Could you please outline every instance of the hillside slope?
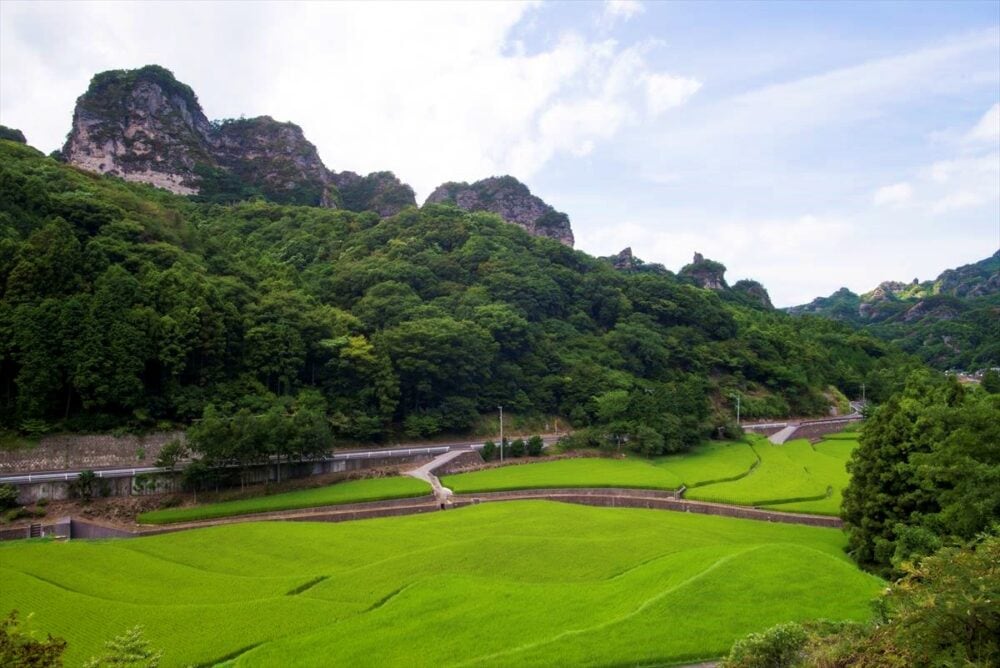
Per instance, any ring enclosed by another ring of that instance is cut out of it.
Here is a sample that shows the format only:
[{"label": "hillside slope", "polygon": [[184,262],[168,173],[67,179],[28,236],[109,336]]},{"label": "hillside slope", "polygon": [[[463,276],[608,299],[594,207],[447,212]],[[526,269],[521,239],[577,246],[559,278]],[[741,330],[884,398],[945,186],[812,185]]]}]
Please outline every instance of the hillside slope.
[{"label": "hillside slope", "polygon": [[815,319],[803,320],[720,297],[666,273],[626,272],[553,240],[534,237],[490,213],[472,213],[450,205],[430,205],[381,220],[378,214],[256,202],[227,205],[198,203],[166,191],[65,166],[20,143],[0,142],[0,427],[102,429],[192,420],[210,403],[227,413],[242,407],[255,414],[285,396],[323,408],[340,437],[379,438],[399,429],[414,437],[465,429],[480,415],[503,404],[509,411],[564,415],[578,426],[632,421],[645,425],[631,442],[652,452],[683,448],[730,419],[733,393],[741,392],[744,417],[826,413],[829,385],[853,396],[863,380],[872,388],[890,383],[905,360],[881,342],[836,323]]}]

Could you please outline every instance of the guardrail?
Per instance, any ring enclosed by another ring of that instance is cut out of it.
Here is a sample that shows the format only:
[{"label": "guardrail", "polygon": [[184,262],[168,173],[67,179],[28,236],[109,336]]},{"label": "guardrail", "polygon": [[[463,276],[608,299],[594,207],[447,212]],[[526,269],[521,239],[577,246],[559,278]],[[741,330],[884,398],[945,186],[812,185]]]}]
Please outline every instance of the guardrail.
[{"label": "guardrail", "polygon": [[[458,446],[439,446],[420,448],[405,448],[337,453],[325,457],[300,460],[292,463],[312,463],[328,461],[366,459],[392,457],[405,457],[423,454],[442,454],[453,449],[475,449],[482,444],[471,444]],[[78,479],[83,470],[74,471],[45,472],[15,475],[0,476],[0,484],[28,484],[46,482],[68,482]],[[147,474],[169,473],[171,469],[160,467],[136,467],[132,468],[108,469],[94,470],[96,477],[109,479],[131,477]],[[276,460],[254,464],[258,466],[280,463]],[[219,468],[239,468],[237,464],[230,464]]]}]

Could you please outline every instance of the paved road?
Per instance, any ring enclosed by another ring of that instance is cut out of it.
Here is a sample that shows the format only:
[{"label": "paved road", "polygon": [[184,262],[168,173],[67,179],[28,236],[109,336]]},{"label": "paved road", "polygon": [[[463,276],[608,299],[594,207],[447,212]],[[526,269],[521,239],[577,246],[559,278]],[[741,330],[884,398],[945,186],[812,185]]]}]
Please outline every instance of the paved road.
[{"label": "paved road", "polygon": [[795,425],[790,425],[783,428],[777,432],[769,436],[768,440],[774,444],[782,444],[786,442],[799,427],[796,423]]},{"label": "paved road", "polygon": [[435,496],[439,503],[443,504],[448,503],[453,493],[452,490],[442,486],[439,479],[433,472],[448,462],[462,455],[470,450],[454,450],[437,456],[430,462],[410,471],[405,472],[406,475],[428,482],[432,486]]},{"label": "paved road", "polygon": [[[330,456],[302,461],[311,462],[397,457],[407,457],[417,455],[435,456],[454,451],[463,452],[482,449],[484,441],[461,441],[444,443],[430,446],[418,444],[397,446],[392,448],[338,450]],[[47,471],[0,476],[0,483],[23,484],[27,483],[71,481],[76,480],[83,469]],[[168,469],[151,466],[144,467],[100,468],[94,470],[98,478],[119,478],[152,473],[167,473]],[[558,440],[559,435],[545,435],[543,439],[546,445],[554,443]]]}]

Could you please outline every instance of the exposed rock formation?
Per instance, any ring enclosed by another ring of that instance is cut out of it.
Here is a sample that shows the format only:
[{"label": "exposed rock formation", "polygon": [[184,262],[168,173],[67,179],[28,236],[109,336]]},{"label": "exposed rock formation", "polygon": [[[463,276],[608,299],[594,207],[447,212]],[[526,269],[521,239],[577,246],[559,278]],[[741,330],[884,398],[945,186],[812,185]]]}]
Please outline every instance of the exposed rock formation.
[{"label": "exposed rock formation", "polygon": [[683,267],[678,274],[681,278],[686,278],[691,282],[703,288],[715,290],[723,290],[728,288],[724,276],[726,267],[720,263],[706,259],[701,254],[696,252],[693,258],[693,262]]},{"label": "exposed rock formation", "polygon": [[71,131],[62,152],[69,163],[90,171],[113,174],[128,180],[150,183],[180,194],[193,194],[198,192],[195,165],[214,163],[210,151],[211,126],[191,89],[176,80],[170,72],[158,66],[149,66],[136,70],[102,72],[94,76],[86,93],[77,100]]},{"label": "exposed rock formation", "polygon": [[27,143],[24,135],[20,130],[0,125],[0,139],[3,139],[25,144]]},{"label": "exposed rock formation", "polygon": [[451,203],[469,211],[488,211],[496,214],[508,222],[516,224],[535,236],[552,238],[572,247],[574,239],[568,216],[558,211],[530,192],[526,186],[512,176],[486,178],[471,184],[452,182],[441,185],[427,198],[426,203]]},{"label": "exposed rock formation", "polygon": [[[62,154],[66,162],[91,171],[116,175],[128,180],[152,184],[185,195],[198,195],[202,200],[228,202],[259,195],[279,203],[313,205],[375,211],[386,217],[416,203],[412,190],[386,171],[362,177],[347,171],[339,175],[326,169],[314,145],[305,138],[299,125],[279,122],[268,116],[212,122],[208,121],[192,89],[174,78],[171,72],[154,64],[136,70],[117,70],[100,73],[93,78],[87,91],[77,101],[72,128]],[[338,184],[343,184],[347,193],[339,193]]]},{"label": "exposed rock formation", "polygon": [[758,281],[746,279],[735,282],[731,289],[735,292],[741,293],[750,299],[768,309],[773,309],[773,305],[769,297],[769,294],[764,286]]},{"label": "exposed rock formation", "polygon": [[631,247],[625,247],[618,255],[611,258],[612,263],[615,269],[624,271],[633,270],[636,266],[636,262]]},{"label": "exposed rock formation", "polygon": [[374,211],[382,217],[392,216],[409,206],[416,206],[415,194],[410,186],[401,182],[391,171],[375,172],[363,177],[353,172],[331,173],[333,181],[339,190],[343,208],[354,211]]}]

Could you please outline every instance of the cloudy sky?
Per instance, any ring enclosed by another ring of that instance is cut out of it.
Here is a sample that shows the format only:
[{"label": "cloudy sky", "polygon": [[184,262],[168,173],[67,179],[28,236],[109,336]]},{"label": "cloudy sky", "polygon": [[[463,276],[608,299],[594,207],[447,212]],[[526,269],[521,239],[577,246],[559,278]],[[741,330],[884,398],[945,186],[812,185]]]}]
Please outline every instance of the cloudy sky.
[{"label": "cloudy sky", "polygon": [[984,258],[1000,248],[1000,2],[759,3],[707,2],[439,3],[69,3],[4,1],[0,3],[0,123],[24,130],[30,143],[47,152],[60,146],[69,128],[74,101],[96,71],[160,63],[195,89],[210,119],[266,114],[301,125],[329,168],[364,172],[390,168],[424,198],[438,183],[511,173],[572,219],[579,249],[602,256],[631,245],[637,255],[676,270],[698,251],[729,266],[729,282],[746,277],[762,280],[777,305],[795,305],[844,286],[863,292],[888,279],[932,278],[944,269]]}]

